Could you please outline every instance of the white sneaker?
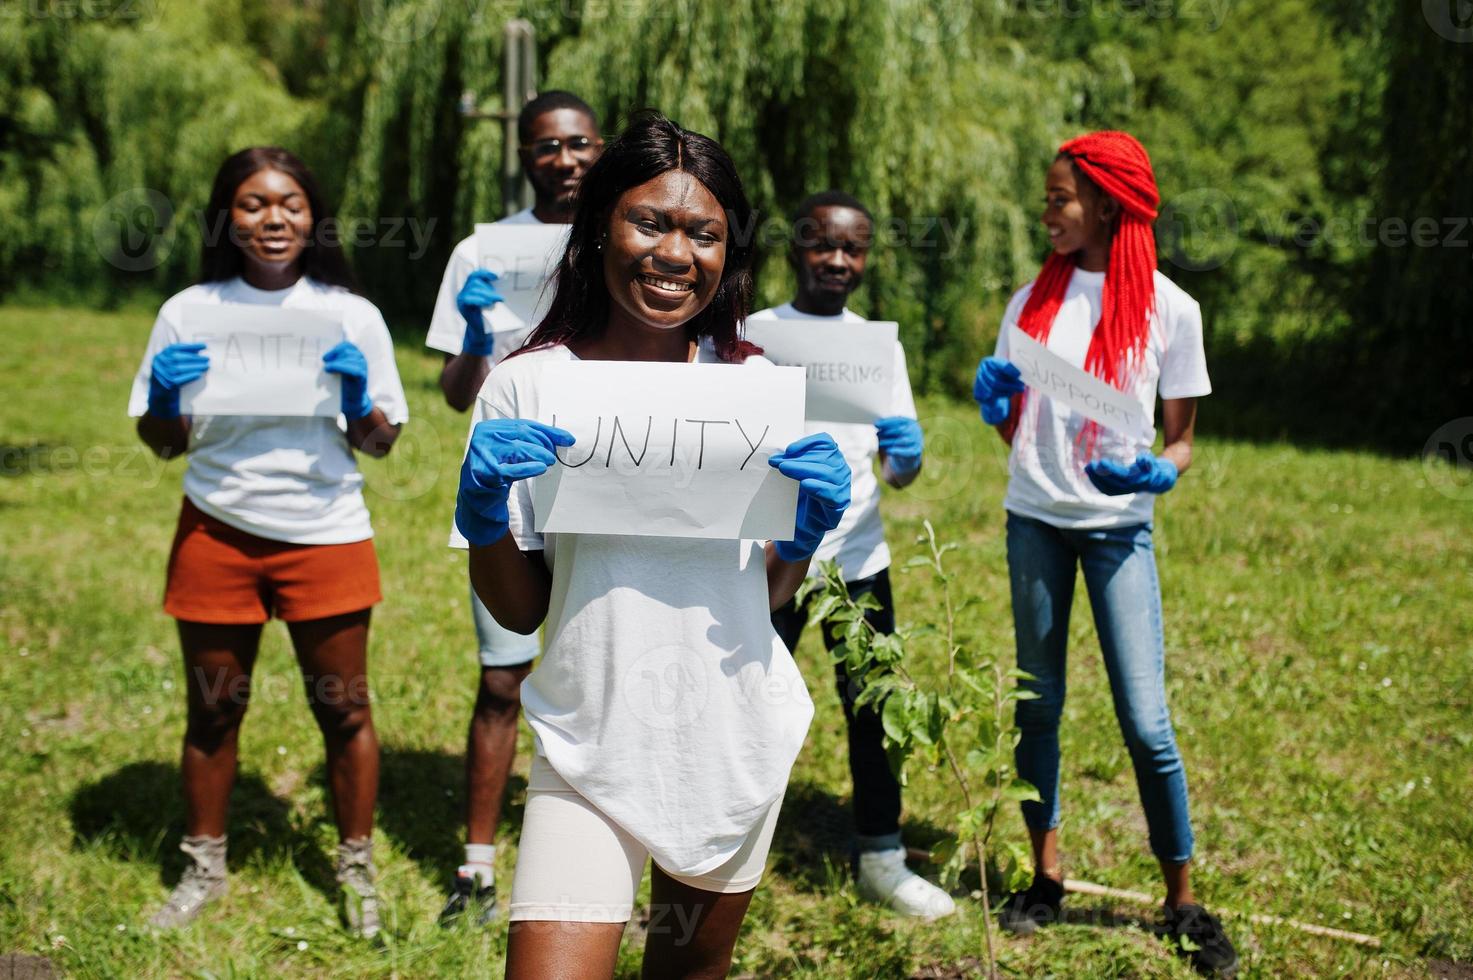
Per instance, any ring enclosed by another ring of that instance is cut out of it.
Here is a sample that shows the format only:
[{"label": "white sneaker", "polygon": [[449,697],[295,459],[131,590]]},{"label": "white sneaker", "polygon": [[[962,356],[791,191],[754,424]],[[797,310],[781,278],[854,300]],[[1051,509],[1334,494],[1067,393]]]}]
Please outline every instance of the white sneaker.
[{"label": "white sneaker", "polygon": [[931,921],[952,914],[956,908],[951,897],[942,889],[911,871],[905,864],[906,852],[904,846],[892,850],[860,852],[857,881],[860,894],[867,899],[883,904],[904,915],[927,921]]}]

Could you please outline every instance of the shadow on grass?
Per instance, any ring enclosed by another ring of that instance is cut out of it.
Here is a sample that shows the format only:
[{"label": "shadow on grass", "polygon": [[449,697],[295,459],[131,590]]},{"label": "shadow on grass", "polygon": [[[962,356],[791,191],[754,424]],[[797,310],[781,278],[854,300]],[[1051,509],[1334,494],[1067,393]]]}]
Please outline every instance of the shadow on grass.
[{"label": "shadow on grass", "polygon": [[[853,831],[851,805],[826,789],[811,782],[795,782],[789,784],[773,839],[774,872],[805,891],[824,892],[830,883],[827,871],[827,864],[850,866]],[[907,847],[926,851],[945,836],[944,831],[928,822],[905,819],[902,827]]]},{"label": "shadow on grass", "polygon": [[[381,749],[378,827],[406,854],[418,864],[423,874],[437,887],[448,886],[464,857],[465,771],[463,755],[441,751],[383,745]],[[519,836],[524,811],[526,782],[524,777],[513,773],[509,780],[497,833],[499,841],[514,841]],[[313,778],[320,780],[323,773],[317,772]]]},{"label": "shadow on grass", "polygon": [[1080,907],[1081,896],[1075,895],[1066,898],[1061,920],[1063,924],[1114,929],[1136,928],[1152,935],[1162,935],[1162,929],[1154,917],[1131,911],[1122,911],[1110,905],[1096,904]]},{"label": "shadow on grass", "polygon": [[[69,807],[74,835],[79,845],[100,844],[123,858],[147,857],[159,863],[162,881],[171,887],[182,874],[186,860],[176,846],[184,831],[184,814],[181,797],[181,776],[177,764],[149,761],[131,763],[79,788],[72,796]],[[237,867],[257,856],[267,861],[288,857],[309,884],[333,899],[338,892],[331,862],[319,844],[310,826],[293,814],[290,804],[272,792],[257,774],[242,771],[232,794],[229,826],[229,866]]]}]

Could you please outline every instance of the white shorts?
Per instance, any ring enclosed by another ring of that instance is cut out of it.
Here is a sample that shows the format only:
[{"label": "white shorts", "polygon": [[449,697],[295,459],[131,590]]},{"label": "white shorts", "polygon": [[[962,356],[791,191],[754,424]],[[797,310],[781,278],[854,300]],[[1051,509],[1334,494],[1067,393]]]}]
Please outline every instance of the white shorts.
[{"label": "white shorts", "polygon": [[527,665],[541,653],[540,641],[537,633],[526,635],[516,633],[501,626],[477,596],[472,585],[470,596],[473,617],[477,638],[479,660],[482,668],[499,668]]},{"label": "white shorts", "polygon": [[[541,754],[534,754],[528,784],[525,812],[509,906],[510,921],[539,920],[614,923],[628,922],[633,913],[635,898],[649,854],[643,845],[612,821],[562,779]],[[738,893],[753,890],[761,881],[782,799],[777,801],[728,862],[702,876],[668,875],[686,886],[717,893]]]}]

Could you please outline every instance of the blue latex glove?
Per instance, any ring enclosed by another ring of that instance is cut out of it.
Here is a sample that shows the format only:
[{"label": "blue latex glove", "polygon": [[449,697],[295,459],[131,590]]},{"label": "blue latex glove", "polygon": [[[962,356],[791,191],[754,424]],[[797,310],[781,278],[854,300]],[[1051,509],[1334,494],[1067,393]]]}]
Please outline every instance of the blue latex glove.
[{"label": "blue latex glove", "polygon": [[469,276],[457,295],[456,300],[457,309],[466,322],[462,353],[485,357],[491,355],[494,346],[491,335],[485,328],[483,310],[504,301],[494,285],[498,278],[495,273],[484,269],[476,269]]},{"label": "blue latex glove", "polygon": [[1021,380],[1019,371],[1011,362],[997,357],[985,357],[980,361],[974,381],[973,392],[974,399],[978,402],[982,418],[988,425],[999,425],[1007,420],[1012,396],[1023,392],[1025,386]]},{"label": "blue latex glove", "polygon": [[891,471],[898,476],[909,476],[920,468],[924,442],[921,426],[916,419],[902,416],[881,417],[876,421],[879,449],[884,452]]},{"label": "blue latex glove", "polygon": [[792,541],[774,543],[778,557],[789,562],[803,561],[812,557],[826,532],[836,527],[850,502],[851,470],[831,436],[826,433],[818,433],[801,439],[769,458],[769,464],[786,476],[799,482],[795,535]]},{"label": "blue latex glove", "polygon": [[1111,496],[1143,492],[1162,494],[1171,490],[1177,482],[1178,472],[1176,465],[1165,457],[1159,457],[1142,452],[1129,467],[1107,460],[1092,462],[1085,467],[1086,474],[1090,480],[1101,492]]},{"label": "blue latex glove", "polygon": [[207,345],[201,343],[173,343],[160,350],[151,361],[148,403],[148,412],[157,418],[174,419],[180,416],[180,390],[184,385],[199,379],[209,368],[209,359],[201,353]]},{"label": "blue latex glove", "polygon": [[345,339],[333,347],[323,357],[324,368],[327,372],[341,375],[341,411],[350,422],[366,417],[373,409],[373,403],[367,391],[368,367],[366,360],[360,349]]},{"label": "blue latex glove", "polygon": [[515,419],[494,419],[478,422],[473,430],[461,471],[455,516],[456,527],[472,546],[491,545],[506,534],[509,528],[508,499],[512,482],[542,474],[557,462],[556,448],[572,446],[575,438],[568,431],[531,420]]}]

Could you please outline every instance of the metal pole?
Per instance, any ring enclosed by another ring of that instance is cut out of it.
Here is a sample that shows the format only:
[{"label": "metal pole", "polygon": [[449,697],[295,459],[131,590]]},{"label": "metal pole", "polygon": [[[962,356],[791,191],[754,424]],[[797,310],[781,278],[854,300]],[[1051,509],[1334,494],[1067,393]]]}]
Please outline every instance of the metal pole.
[{"label": "metal pole", "polygon": [[533,204],[532,189],[522,173],[518,150],[520,143],[517,127],[517,116],[522,106],[536,95],[537,72],[534,28],[528,20],[514,19],[506,23],[504,48],[503,175],[503,198],[508,216]]},{"label": "metal pole", "polygon": [[510,215],[535,203],[532,189],[522,173],[519,151],[520,142],[516,123],[521,107],[537,95],[537,70],[534,27],[525,19],[513,19],[506,24],[504,30],[503,85],[503,109],[493,112],[485,112],[476,108],[477,98],[475,90],[467,89],[462,92],[459,107],[460,116],[468,120],[497,119],[503,124],[503,165],[501,183],[505,215]]}]

